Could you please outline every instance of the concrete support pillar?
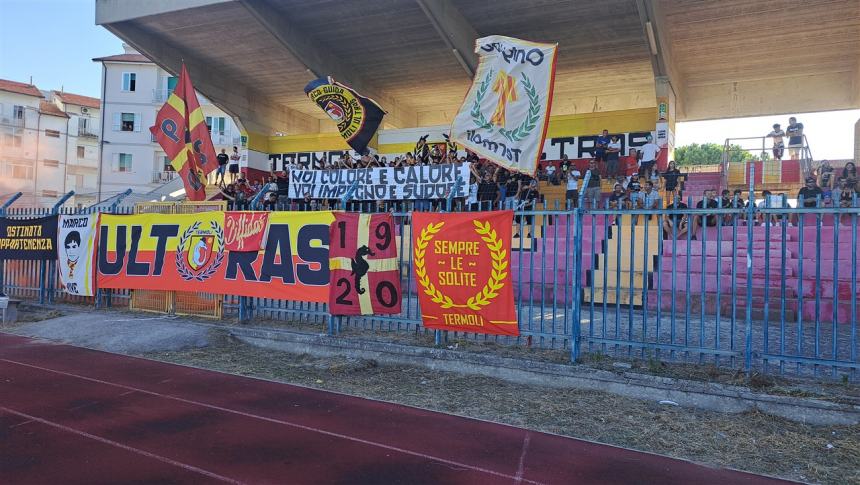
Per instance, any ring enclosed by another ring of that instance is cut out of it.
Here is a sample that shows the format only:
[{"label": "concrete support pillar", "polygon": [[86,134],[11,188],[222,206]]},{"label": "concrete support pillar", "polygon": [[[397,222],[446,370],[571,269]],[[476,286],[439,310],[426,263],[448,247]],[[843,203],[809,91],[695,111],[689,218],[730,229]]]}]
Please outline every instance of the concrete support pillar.
[{"label": "concrete support pillar", "polygon": [[855,125],[854,146],[855,150],[854,155],[855,164],[860,164],[860,120],[859,118]]},{"label": "concrete support pillar", "polygon": [[668,78],[664,77],[657,77],[655,80],[655,86],[657,110],[656,117],[656,142],[661,148],[661,154],[658,163],[658,167],[665,167],[668,161],[673,159],[674,145],[674,137],[676,114],[676,97],[675,92]]}]

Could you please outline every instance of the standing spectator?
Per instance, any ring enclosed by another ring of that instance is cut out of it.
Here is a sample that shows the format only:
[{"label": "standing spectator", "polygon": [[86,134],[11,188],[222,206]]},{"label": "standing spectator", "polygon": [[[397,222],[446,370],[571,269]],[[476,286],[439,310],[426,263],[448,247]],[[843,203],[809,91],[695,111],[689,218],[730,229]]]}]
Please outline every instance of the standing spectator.
[{"label": "standing spectator", "polygon": [[772,142],[772,152],[775,160],[781,161],[784,153],[784,137],[786,136],[779,123],[773,124],[773,129],[767,136],[771,138]]},{"label": "standing spectator", "polygon": [[[499,189],[499,200],[505,203],[509,196],[507,192],[507,184],[510,179],[514,176],[510,171],[503,167],[500,167],[495,173],[494,177]],[[516,195],[516,193],[510,195]]]},{"label": "standing spectator", "polygon": [[788,126],[785,133],[788,138],[788,146],[790,155],[792,160],[798,160],[800,157],[800,150],[803,146],[803,131],[804,127],[802,123],[797,122],[796,117],[790,117]]},{"label": "standing spectator", "polygon": [[235,183],[239,177],[239,165],[241,157],[238,151],[238,147],[234,145],[232,154],[230,157],[229,170],[231,181],[231,183]]},{"label": "standing spectator", "polygon": [[[539,197],[538,184],[537,180],[532,179],[527,186],[521,189],[518,198],[517,210],[528,211],[534,211],[537,201]],[[534,216],[528,213],[525,217],[525,224],[528,229],[528,238],[532,238],[533,230]],[[520,236],[514,235],[515,238]]]},{"label": "standing spectator", "polygon": [[677,188],[680,195],[680,187],[679,180],[682,176],[681,171],[677,169],[675,161],[670,161],[668,164],[667,170],[660,175],[663,180],[663,184],[664,196],[667,202],[667,206],[671,202],[676,191]]},{"label": "standing spectator", "polygon": [[[718,222],[718,218],[716,214],[712,214],[708,215],[701,215],[693,217],[691,230],[693,239],[696,239],[697,230],[704,225],[708,227],[712,227],[716,226]],[[696,204],[696,209],[714,209],[718,208],[718,203],[716,199],[716,191],[713,189],[707,189],[704,194],[704,198]]]},{"label": "standing spectator", "polygon": [[499,201],[499,192],[498,185],[493,180],[491,172],[485,172],[481,182],[478,187],[478,199],[480,210],[492,210]]},{"label": "standing spectator", "polygon": [[522,184],[522,178],[520,174],[516,173],[511,173],[507,179],[505,191],[505,208],[511,208],[515,206],[517,194],[520,192]]},{"label": "standing spectator", "polygon": [[216,175],[216,184],[223,186],[225,182],[224,179],[225,174],[229,160],[229,157],[226,153],[226,149],[222,149],[220,153],[216,157],[218,164]]},{"label": "standing spectator", "polygon": [[547,164],[545,169],[547,180],[548,182],[558,186],[555,175],[556,175],[556,166],[551,162]]},{"label": "standing spectator", "polygon": [[841,178],[845,179],[848,186],[851,190],[857,190],[856,184],[857,182],[857,170],[856,165],[852,162],[847,162],[843,169]]},{"label": "standing spectator", "polygon": [[264,196],[265,199],[263,203],[263,210],[272,211],[276,210],[277,205],[278,201],[278,194],[275,192],[270,192]]},{"label": "standing spectator", "polygon": [[638,150],[634,148],[630,148],[629,151],[628,160],[622,169],[622,173],[618,174],[627,177],[630,173],[634,172],[638,172],[641,158],[641,154]]},{"label": "standing spectator", "polygon": [[593,209],[598,209],[599,200],[601,195],[601,180],[597,168],[596,160],[591,160],[588,167],[587,176],[590,175],[587,186],[584,188],[585,192],[585,200],[589,202],[589,207]]},{"label": "standing spectator", "polygon": [[561,169],[563,173],[567,173],[567,171],[571,169],[571,164],[567,155],[563,155],[562,158],[561,165]]},{"label": "standing spectator", "polygon": [[651,173],[655,166],[661,150],[659,146],[652,141],[650,134],[647,138],[647,143],[640,147],[641,156],[640,173],[644,178],[649,179],[651,178]]},{"label": "standing spectator", "polygon": [[823,190],[817,185],[814,177],[807,177],[805,181],[805,186],[800,189],[798,193],[798,202],[802,201],[804,207],[808,208],[817,206],[817,201],[818,197],[823,197]]},{"label": "standing spectator", "polygon": [[601,135],[597,137],[595,144],[595,151],[594,158],[599,163],[606,163],[606,155],[608,146],[610,142],[610,138],[608,132],[608,130],[604,129]]},{"label": "standing spectator", "polygon": [[223,198],[227,201],[227,205],[229,210],[236,210],[235,202],[236,198],[236,190],[234,184],[230,183],[225,187],[218,188]]},{"label": "standing spectator", "polygon": [[[663,220],[664,239],[670,239],[674,232],[674,236],[679,239],[686,236],[689,226],[689,220],[687,215],[683,214],[672,214],[670,215],[664,215]],[[673,195],[672,202],[666,207],[667,211],[684,210],[688,208],[687,204],[682,200],[680,187],[676,187]]]},{"label": "standing spectator", "polygon": [[569,208],[574,208],[578,207],[579,191],[578,192],[579,184],[579,179],[581,176],[581,172],[574,167],[570,167],[567,173],[566,200]]},{"label": "standing spectator", "polygon": [[469,188],[468,195],[466,199],[467,210],[472,211],[479,211],[478,202],[478,180],[475,174],[471,174],[470,177]]},{"label": "standing spectator", "polygon": [[621,142],[618,135],[612,135],[612,136],[607,146],[606,155],[606,175],[610,178],[617,176],[619,173],[619,160],[621,149]]}]

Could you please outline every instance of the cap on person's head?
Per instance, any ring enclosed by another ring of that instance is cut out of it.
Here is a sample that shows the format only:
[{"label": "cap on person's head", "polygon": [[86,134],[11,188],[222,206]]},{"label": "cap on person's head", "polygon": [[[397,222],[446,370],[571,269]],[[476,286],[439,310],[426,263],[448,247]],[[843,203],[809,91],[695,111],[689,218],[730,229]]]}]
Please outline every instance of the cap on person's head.
[{"label": "cap on person's head", "polygon": [[779,123],[775,123],[773,126],[773,128],[780,128],[781,125]]}]

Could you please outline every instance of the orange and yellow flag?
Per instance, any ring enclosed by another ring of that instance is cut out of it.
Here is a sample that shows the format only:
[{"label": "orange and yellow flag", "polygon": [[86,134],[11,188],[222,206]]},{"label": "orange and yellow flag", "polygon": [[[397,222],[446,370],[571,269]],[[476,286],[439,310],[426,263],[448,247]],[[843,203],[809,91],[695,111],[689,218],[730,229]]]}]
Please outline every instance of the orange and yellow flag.
[{"label": "orange and yellow flag", "polygon": [[[205,123],[205,118],[185,65],[183,63],[177,86],[157,114],[155,125],[149,129],[171,161],[171,165],[178,173],[201,173],[205,176],[217,168],[216,154],[208,128]],[[189,200],[205,200],[205,190],[200,190],[199,182],[205,184],[205,177],[182,177]],[[198,182],[191,185],[189,180]]]}]

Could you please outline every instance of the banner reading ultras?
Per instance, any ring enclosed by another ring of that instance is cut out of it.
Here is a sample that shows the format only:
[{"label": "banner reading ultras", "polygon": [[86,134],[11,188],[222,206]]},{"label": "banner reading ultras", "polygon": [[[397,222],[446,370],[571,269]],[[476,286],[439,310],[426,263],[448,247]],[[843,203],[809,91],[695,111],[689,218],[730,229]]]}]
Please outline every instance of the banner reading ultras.
[{"label": "banner reading ultras", "polygon": [[557,44],[534,43],[504,36],[489,36],[476,40],[476,52],[479,56],[479,65],[471,87],[452,125],[451,138],[460,143],[467,149],[510,169],[529,174],[535,173],[541,155],[550,113],[554,81]]},{"label": "banner reading ultras", "polygon": [[504,335],[519,335],[510,264],[513,212],[508,211],[474,213],[413,213],[413,234],[414,268],[423,323],[427,328]]},{"label": "banner reading ultras", "polygon": [[441,164],[414,166],[327,170],[291,170],[289,174],[290,181],[289,194],[290,198],[299,199],[308,194],[314,198],[340,198],[357,182],[356,189],[351,198],[357,200],[391,200],[436,199],[447,198],[452,191],[456,189],[454,197],[467,197],[470,172],[470,163]]},{"label": "banner reading ultras", "polygon": [[228,251],[229,243],[241,236],[230,231],[249,232],[235,223],[225,225],[225,212],[214,211],[191,214],[177,214],[101,215],[99,235],[97,283],[100,288],[116,288],[179,291],[198,291],[211,293],[316,302],[328,302],[329,262],[329,227],[334,218],[332,212],[269,212],[263,249],[252,251]]}]

